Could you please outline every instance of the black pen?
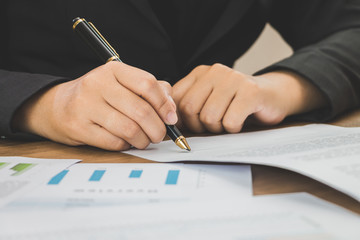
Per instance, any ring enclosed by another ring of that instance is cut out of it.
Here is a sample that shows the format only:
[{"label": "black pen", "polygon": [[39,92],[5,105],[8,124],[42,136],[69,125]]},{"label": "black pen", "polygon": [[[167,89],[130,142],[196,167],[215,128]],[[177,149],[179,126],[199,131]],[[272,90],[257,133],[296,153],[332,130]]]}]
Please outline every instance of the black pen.
[{"label": "black pen", "polygon": [[[117,52],[113,48],[101,34],[91,22],[88,22],[83,18],[76,17],[78,18],[73,19],[73,30],[78,33],[81,38],[88,44],[101,59],[102,61],[106,62],[113,61],[117,61],[122,62]],[[180,132],[175,125],[165,125],[167,130],[167,135],[174,141],[176,145],[183,149],[190,151],[191,149],[186,140],[186,139]]]}]

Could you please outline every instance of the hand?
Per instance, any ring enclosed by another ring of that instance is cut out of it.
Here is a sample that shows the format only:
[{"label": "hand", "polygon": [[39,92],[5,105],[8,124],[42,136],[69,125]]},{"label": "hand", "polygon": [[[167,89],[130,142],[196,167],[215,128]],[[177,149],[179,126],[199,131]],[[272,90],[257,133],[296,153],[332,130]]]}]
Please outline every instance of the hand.
[{"label": "hand", "polygon": [[164,122],[168,124],[175,124],[177,120],[175,103],[170,96],[171,87],[168,83],[158,81],[151,74],[139,69],[117,62],[110,62],[93,70],[79,78],[53,87],[35,96],[23,105],[14,118],[14,127],[19,130],[36,134],[58,142],[70,145],[90,145],[109,150],[127,150],[131,145],[141,149],[146,148],[150,142],[156,143],[161,141],[166,133]]},{"label": "hand", "polygon": [[173,96],[178,108],[179,116],[182,122],[186,127],[195,132],[202,132],[206,130],[211,132],[218,133],[225,131],[231,133],[237,133],[242,129],[244,122],[249,116],[253,116],[256,120],[263,124],[276,124],[280,122],[287,116],[312,110],[322,106],[325,104],[324,98],[317,88],[301,77],[291,72],[282,71],[269,73],[256,77],[247,75],[220,64],[215,64],[211,66],[200,66],[196,68],[184,78],[174,85],[173,90]]}]

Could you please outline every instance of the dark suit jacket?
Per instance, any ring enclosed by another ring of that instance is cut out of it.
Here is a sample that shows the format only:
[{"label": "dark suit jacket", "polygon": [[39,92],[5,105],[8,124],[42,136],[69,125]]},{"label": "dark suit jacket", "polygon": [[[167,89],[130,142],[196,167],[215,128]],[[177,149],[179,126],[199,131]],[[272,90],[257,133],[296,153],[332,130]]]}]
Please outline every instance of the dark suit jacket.
[{"label": "dark suit jacket", "polygon": [[[261,32],[266,22],[274,26],[295,51],[294,55],[261,71],[262,72],[284,69],[290,70],[302,75],[318,87],[328,99],[328,106],[320,111],[306,114],[307,118],[314,121],[325,121],[342,112],[359,106],[360,98],[360,0],[227,0],[225,8],[218,13],[218,19],[213,26],[206,26],[206,19],[184,19],[183,24],[194,31],[205,26],[211,30],[195,41],[201,44],[192,47],[191,35],[181,46],[174,46],[170,38],[146,0],[122,0],[116,1],[104,0],[100,1],[60,0],[44,1],[6,0],[1,2],[0,17],[1,32],[0,57],[0,134],[8,136],[15,135],[10,125],[14,112],[30,97],[43,88],[79,77],[102,63],[78,38],[72,31],[72,19],[78,16],[84,17],[95,24],[118,52],[124,62],[146,70],[152,73],[159,79],[167,79],[173,84],[199,64],[222,63],[229,66],[251,46]],[[195,49],[187,59],[177,59],[173,52],[174,47],[190,48]],[[195,9],[183,9],[190,14]]]}]

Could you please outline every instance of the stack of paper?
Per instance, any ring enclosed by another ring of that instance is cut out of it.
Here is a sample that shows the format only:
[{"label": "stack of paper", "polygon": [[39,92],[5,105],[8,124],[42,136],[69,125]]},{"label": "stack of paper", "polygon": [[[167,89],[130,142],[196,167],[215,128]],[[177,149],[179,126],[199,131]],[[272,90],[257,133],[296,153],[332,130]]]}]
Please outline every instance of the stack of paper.
[{"label": "stack of paper", "polygon": [[250,166],[230,165],[172,164],[149,164],[81,164],[75,165],[61,172],[44,184],[25,196],[8,205],[6,209],[27,209],[29,205],[34,209],[64,209],[80,207],[119,206],[137,205],[151,203],[166,203],[171,202],[179,204],[190,202],[232,198],[241,199],[252,195]]},{"label": "stack of paper", "polygon": [[[360,240],[360,216],[305,193],[271,195],[271,196],[252,196],[251,173],[249,166],[236,164],[188,164],[178,163],[156,164],[73,164],[76,160],[15,159],[3,158],[0,162],[0,178],[2,182],[13,181],[11,188],[0,184],[3,206],[0,210],[0,239],[64,239],[68,240],[77,239],[201,239],[272,240]],[[352,128],[348,129],[324,125],[308,125],[310,126],[220,136],[188,139],[193,149],[190,153],[179,151],[171,141],[152,146],[146,151],[129,150],[129,153],[149,159],[166,162],[183,160],[255,163],[286,168],[307,175],[339,189],[359,200],[360,142],[360,129]],[[30,186],[26,192],[24,186]]]},{"label": "stack of paper", "polygon": [[360,239],[359,225],[360,221],[358,216],[348,211],[304,193],[253,197],[251,193],[251,179],[249,167],[236,165],[223,166],[219,165],[153,164],[80,164],[71,167],[64,173],[58,174],[36,190],[12,203],[0,211],[0,239],[47,239],[95,239],[238,239],[243,240],[254,239],[258,240],[291,239],[312,240],[316,239],[329,240]]},{"label": "stack of paper", "polygon": [[191,152],[181,151],[170,141],[150,145],[148,149],[140,150],[132,149],[126,153],[155,161],[164,162],[187,161],[203,161],[230,162],[267,165],[278,167],[294,171],[307,176],[324,183],[360,201],[360,128],[347,128],[321,124],[311,124],[306,126],[296,127],[254,132],[204,137],[198,137],[188,138],[188,141],[192,148]]}]

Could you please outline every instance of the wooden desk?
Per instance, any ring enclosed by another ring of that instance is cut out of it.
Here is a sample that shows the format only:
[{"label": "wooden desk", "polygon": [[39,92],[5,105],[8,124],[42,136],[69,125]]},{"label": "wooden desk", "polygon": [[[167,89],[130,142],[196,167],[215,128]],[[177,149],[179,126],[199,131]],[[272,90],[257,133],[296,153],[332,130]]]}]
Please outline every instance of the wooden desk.
[{"label": "wooden desk", "polygon": [[[353,199],[323,184],[309,178],[293,172],[277,168],[252,165],[253,181],[253,191],[254,195],[259,195],[277,193],[302,192],[307,192],[326,200],[337,204],[355,212],[360,214],[360,203]],[[34,142],[23,142],[1,139],[0,142],[0,156],[20,156],[42,158],[66,158],[81,159],[86,163],[142,163],[151,161],[127,155],[122,153],[106,151],[90,147],[70,147],[52,142],[48,141]],[[341,126],[352,127],[360,127],[360,110],[356,110],[335,120],[333,124]]]}]

